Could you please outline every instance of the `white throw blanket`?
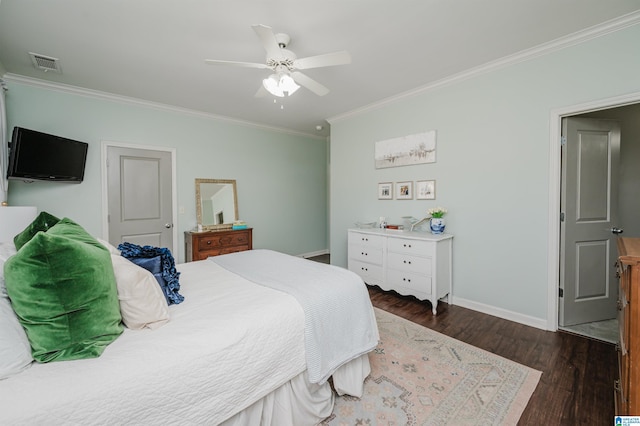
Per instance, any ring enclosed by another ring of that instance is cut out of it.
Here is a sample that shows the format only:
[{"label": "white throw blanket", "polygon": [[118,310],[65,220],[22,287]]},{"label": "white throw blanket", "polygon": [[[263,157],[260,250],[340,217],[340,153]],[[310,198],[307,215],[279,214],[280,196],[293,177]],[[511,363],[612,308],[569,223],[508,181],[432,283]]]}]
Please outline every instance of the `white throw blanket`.
[{"label": "white throw blanket", "polygon": [[215,257],[209,259],[228,270],[252,282],[288,293],[297,299],[305,313],[305,343],[308,374],[310,383],[324,383],[339,366],[374,349],[377,345],[379,337],[375,316],[365,285],[359,276],[343,268],[315,262],[269,250],[251,250]]}]

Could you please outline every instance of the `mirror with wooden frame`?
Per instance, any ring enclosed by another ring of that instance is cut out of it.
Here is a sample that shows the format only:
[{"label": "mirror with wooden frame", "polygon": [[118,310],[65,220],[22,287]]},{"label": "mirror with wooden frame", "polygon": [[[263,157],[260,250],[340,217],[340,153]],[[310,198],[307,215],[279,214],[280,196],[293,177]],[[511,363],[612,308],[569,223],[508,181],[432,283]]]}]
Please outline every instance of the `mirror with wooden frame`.
[{"label": "mirror with wooden frame", "polygon": [[208,179],[197,178],[195,181],[196,189],[196,201],[197,223],[204,230],[227,229],[232,227],[234,221],[238,220],[236,180]]}]

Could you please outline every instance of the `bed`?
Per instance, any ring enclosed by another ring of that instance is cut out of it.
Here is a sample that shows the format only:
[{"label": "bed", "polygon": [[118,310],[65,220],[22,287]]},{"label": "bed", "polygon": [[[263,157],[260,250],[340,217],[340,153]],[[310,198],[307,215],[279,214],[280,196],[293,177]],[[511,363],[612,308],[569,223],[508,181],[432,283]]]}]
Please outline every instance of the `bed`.
[{"label": "bed", "polygon": [[[177,265],[184,303],[168,306],[169,319],[155,328],[126,329],[95,358],[30,364],[20,372],[0,381],[0,424],[162,424],[295,425],[316,424],[331,414],[335,393],[361,396],[364,380],[370,372],[368,354],[377,345],[378,331],[364,282],[346,270],[267,250],[256,250]],[[318,305],[300,299],[301,295],[257,280],[269,281],[277,270],[284,271],[284,287],[306,282],[311,284],[311,298],[322,299]],[[325,330],[325,335],[318,338],[314,329]],[[352,288],[346,291],[327,291],[331,288]],[[351,336],[352,329],[356,330],[363,338]],[[313,323],[329,319],[328,323]]]}]

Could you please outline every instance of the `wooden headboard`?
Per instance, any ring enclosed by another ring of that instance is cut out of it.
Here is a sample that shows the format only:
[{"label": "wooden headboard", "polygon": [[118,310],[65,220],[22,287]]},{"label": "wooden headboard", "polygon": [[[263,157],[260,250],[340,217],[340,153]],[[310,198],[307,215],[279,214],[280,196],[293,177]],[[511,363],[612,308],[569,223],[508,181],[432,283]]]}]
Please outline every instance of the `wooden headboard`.
[{"label": "wooden headboard", "polygon": [[0,208],[0,242],[13,241],[14,236],[24,230],[26,226],[30,224],[34,220],[37,215],[37,208],[33,206],[5,206]]}]

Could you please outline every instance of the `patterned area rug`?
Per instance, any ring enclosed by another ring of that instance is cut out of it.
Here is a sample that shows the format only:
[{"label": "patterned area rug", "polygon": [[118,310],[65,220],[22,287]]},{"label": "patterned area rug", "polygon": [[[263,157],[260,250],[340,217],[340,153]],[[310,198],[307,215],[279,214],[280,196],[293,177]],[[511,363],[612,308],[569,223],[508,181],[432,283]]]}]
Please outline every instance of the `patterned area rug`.
[{"label": "patterned area rug", "polygon": [[333,414],[321,424],[334,426],[415,425],[516,425],[541,376],[540,372],[459,341],[376,308],[376,314],[381,340],[376,350],[370,354],[372,372],[365,382],[364,394],[361,399],[348,396],[337,397]]}]

